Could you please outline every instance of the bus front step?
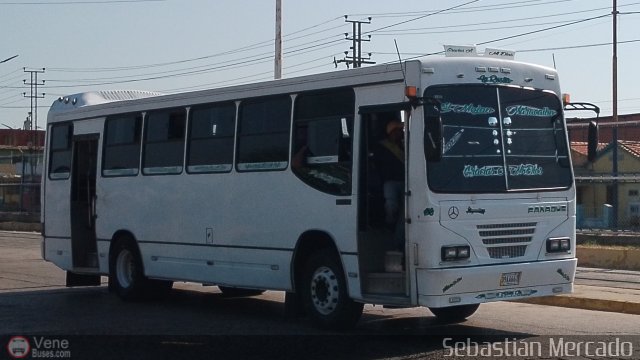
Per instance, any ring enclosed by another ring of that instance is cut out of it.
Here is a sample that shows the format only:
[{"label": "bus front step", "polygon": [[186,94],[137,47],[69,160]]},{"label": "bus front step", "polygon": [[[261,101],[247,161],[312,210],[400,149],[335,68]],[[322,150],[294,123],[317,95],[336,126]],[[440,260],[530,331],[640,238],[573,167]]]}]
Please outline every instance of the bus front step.
[{"label": "bus front step", "polygon": [[395,272],[393,273],[371,273],[366,276],[365,293],[376,294],[405,294],[406,290],[406,277],[404,272]]}]

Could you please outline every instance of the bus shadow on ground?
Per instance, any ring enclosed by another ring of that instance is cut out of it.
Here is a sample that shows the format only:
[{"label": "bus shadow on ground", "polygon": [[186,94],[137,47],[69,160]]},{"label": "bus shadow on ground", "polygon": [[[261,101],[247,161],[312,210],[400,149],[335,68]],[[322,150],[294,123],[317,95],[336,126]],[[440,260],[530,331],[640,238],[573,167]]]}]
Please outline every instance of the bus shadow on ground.
[{"label": "bus shadow on ground", "polygon": [[[396,309],[383,314],[376,307],[367,309],[355,329],[343,331],[329,331],[316,328],[308,318],[292,319],[285,316],[283,298],[273,291],[254,297],[228,297],[219,292],[216,287],[197,289],[176,288],[163,298],[145,302],[124,302],[108,291],[106,286],[68,289],[62,288],[0,294],[0,319],[5,319],[7,335],[47,334],[68,337],[75,350],[74,356],[97,358],[206,358],[206,354],[215,354],[217,358],[244,358],[367,359],[416,357],[420,356],[440,358],[444,355],[444,340],[449,344],[468,341],[480,343],[502,342],[507,338],[514,341],[536,336],[523,333],[516,334],[464,324],[445,324],[439,321],[425,309]],[[12,321],[12,317],[21,317],[19,322]]]}]

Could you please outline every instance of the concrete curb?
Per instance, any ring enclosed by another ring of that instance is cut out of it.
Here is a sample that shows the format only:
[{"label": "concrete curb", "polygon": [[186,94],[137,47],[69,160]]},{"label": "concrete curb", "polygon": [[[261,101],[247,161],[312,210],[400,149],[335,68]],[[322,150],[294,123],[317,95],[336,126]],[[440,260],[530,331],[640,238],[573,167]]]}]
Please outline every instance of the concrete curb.
[{"label": "concrete curb", "polygon": [[41,228],[41,223],[29,223],[13,221],[2,221],[0,224],[0,231],[9,231],[32,232],[40,232]]},{"label": "concrete curb", "polygon": [[556,296],[551,296],[527,299],[523,300],[517,300],[514,302],[562,307],[590,310],[622,313],[640,315],[640,303],[612,300],[597,299],[582,297],[574,297],[570,295],[560,295]]},{"label": "concrete curb", "polygon": [[640,249],[615,249],[592,247],[586,247],[578,245],[576,251],[576,256],[578,259],[578,266],[623,270],[640,270]]}]

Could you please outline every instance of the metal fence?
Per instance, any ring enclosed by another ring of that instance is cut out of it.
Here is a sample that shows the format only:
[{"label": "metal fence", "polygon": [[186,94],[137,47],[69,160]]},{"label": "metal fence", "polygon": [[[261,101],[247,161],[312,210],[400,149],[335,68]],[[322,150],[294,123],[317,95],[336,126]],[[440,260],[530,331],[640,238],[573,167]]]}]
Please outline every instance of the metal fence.
[{"label": "metal fence", "polygon": [[635,232],[640,231],[640,215],[636,213],[618,212],[617,217],[614,213],[612,204],[604,204],[599,207],[588,207],[581,205],[577,205],[576,228],[580,230],[614,230],[633,231]]},{"label": "metal fence", "polygon": [[40,185],[42,170],[43,159],[42,154],[30,154],[21,152],[13,155],[4,156],[0,156],[0,212],[35,213],[40,213]]}]

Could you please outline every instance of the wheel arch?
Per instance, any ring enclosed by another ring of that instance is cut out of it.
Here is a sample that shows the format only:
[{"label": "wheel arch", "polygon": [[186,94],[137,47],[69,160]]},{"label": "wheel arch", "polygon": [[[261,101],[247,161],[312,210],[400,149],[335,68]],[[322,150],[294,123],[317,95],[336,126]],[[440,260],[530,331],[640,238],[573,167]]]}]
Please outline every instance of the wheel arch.
[{"label": "wheel arch", "polygon": [[117,244],[121,242],[127,242],[136,249],[144,268],[144,263],[141,254],[139,246],[136,238],[131,231],[122,229],[115,232],[112,237],[110,242],[109,249],[109,267],[108,271],[111,272],[111,263],[112,263],[111,259],[113,258],[115,249]]},{"label": "wheel arch", "polygon": [[292,259],[291,267],[290,267],[293,291],[295,292],[299,289],[300,275],[303,273],[306,262],[312,253],[325,249],[329,249],[336,254],[344,270],[344,265],[342,262],[338,248],[334,239],[328,232],[320,230],[308,230],[301,234],[297,240]]}]

